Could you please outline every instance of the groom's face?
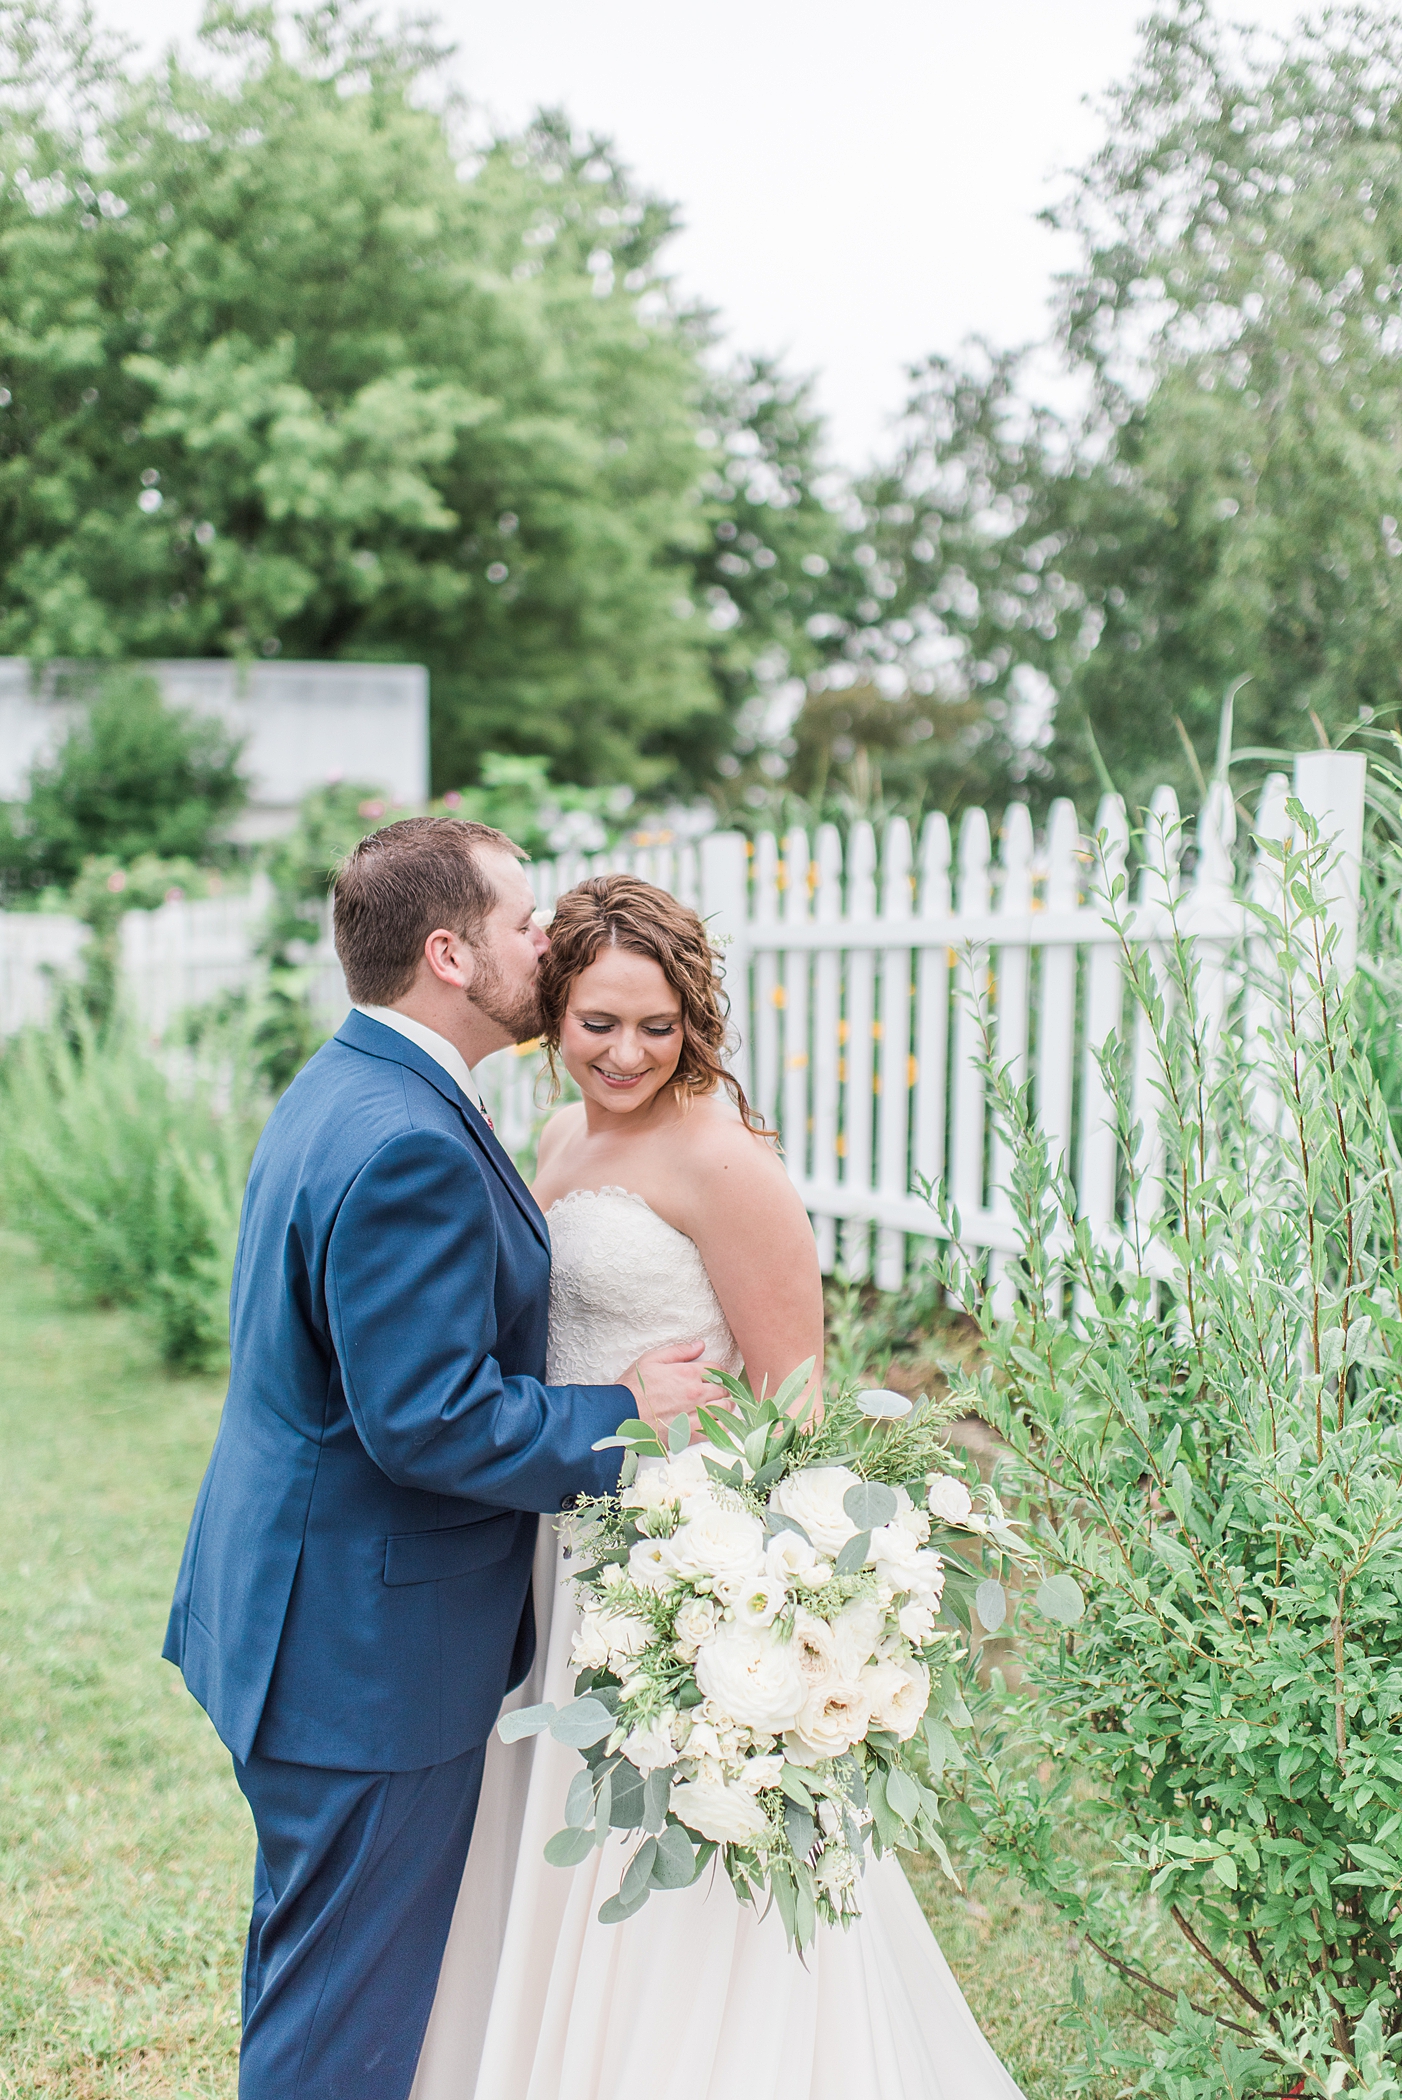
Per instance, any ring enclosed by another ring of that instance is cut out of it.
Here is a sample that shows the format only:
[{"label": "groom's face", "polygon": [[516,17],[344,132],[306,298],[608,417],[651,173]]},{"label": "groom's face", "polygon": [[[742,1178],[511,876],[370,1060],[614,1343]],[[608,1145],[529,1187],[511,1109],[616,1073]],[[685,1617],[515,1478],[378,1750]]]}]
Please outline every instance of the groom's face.
[{"label": "groom's face", "polygon": [[496,891],[497,901],[471,945],[473,964],[467,995],[469,1003],[508,1033],[509,1041],[523,1042],[540,1033],[539,962],[549,946],[548,937],[535,919],[535,897],[520,861],[504,854],[484,854],[481,866]]}]

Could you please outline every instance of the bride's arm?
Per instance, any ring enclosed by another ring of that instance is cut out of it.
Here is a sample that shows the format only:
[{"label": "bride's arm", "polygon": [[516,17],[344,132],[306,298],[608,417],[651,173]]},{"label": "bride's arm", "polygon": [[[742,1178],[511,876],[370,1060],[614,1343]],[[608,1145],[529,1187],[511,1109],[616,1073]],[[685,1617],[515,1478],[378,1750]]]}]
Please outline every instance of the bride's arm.
[{"label": "bride's arm", "polygon": [[815,1379],[821,1376],[823,1348],[823,1299],[817,1251],[808,1216],[772,1145],[724,1116],[707,1116],[688,1131],[685,1204],[690,1235],[695,1241],[741,1353],[752,1389],[758,1393],[766,1379],[770,1394],[801,1362],[813,1357]]}]

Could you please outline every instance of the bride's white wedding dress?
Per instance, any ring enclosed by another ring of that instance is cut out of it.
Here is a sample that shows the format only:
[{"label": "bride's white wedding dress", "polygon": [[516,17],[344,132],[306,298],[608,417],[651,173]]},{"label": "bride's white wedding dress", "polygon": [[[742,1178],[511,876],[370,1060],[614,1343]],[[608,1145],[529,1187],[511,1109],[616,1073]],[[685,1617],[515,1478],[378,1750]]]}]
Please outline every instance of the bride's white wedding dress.
[{"label": "bride's white wedding dress", "polygon": [[[981,2035],[895,1858],[869,1863],[862,1884],[863,1917],[848,1930],[824,1927],[804,1963],[788,1950],[777,1912],[762,1920],[714,1870],[686,1891],[659,1893],[623,1925],[599,1924],[596,1910],[618,1887],[627,1849],[620,1835],[568,1872],[544,1863],[544,1842],[565,1823],[564,1800],[579,1754],[543,1735],[509,1747],[491,1739],[480,1808],[411,2100],[1021,2100],[1017,2088]],[[704,1335],[710,1359],[738,1371],[738,1352],[695,1245],[630,1192],[574,1191],[551,1207],[550,1381],[610,1383],[646,1349]],[[572,1698],[570,1648],[578,1617],[568,1584],[573,1568],[544,1523],[534,1571],[539,1647],[534,1671],[508,1705]]]}]

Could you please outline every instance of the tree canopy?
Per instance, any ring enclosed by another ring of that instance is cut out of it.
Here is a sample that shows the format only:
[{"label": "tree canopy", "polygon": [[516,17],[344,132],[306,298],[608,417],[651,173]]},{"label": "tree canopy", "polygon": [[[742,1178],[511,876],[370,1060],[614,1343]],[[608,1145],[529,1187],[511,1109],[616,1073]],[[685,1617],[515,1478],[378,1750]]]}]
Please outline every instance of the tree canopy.
[{"label": "tree canopy", "polygon": [[[702,363],[708,324],[676,304],[657,260],[674,213],[633,184],[606,141],[578,139],[558,113],[476,154],[466,151],[451,102],[425,103],[437,54],[413,35],[384,36],[352,7],[322,6],[281,34],[268,9],[216,7],[205,18],[201,61],[136,71],[81,20],[12,0],[1,9],[8,108],[0,143],[0,651],[91,660],[213,654],[424,660],[434,677],[434,771],[440,787],[469,782],[483,750],[541,753],[559,779],[645,782],[707,770],[746,691],[747,666],[789,635],[804,551],[831,543],[832,519],[810,494],[816,430],[781,424],[796,402],[762,372],[725,388]],[[767,557],[772,579],[746,597],[713,576],[730,538]],[[751,472],[716,475],[714,439]]]}]

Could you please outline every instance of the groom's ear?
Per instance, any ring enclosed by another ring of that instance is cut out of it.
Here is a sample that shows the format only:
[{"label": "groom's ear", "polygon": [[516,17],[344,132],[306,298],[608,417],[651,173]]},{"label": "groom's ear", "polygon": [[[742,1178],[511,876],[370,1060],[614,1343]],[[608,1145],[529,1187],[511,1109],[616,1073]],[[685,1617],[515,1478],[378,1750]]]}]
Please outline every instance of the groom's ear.
[{"label": "groom's ear", "polygon": [[427,935],[423,948],[423,960],[435,979],[448,986],[465,991],[470,988],[475,972],[476,959],[473,949],[461,935],[439,927]]}]

